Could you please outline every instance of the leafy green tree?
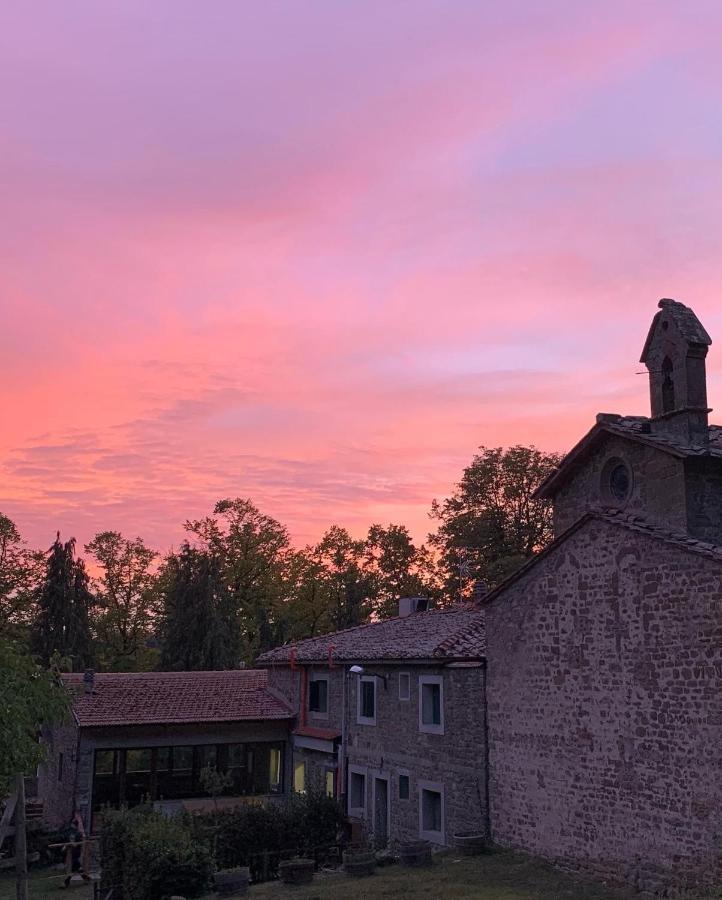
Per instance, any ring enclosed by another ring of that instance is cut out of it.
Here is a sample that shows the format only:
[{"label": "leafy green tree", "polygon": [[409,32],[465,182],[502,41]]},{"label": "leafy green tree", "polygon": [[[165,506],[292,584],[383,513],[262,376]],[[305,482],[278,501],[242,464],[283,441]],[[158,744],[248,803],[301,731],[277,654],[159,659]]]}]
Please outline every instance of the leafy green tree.
[{"label": "leafy green tree", "polygon": [[242,642],[242,657],[250,663],[258,653],[274,646],[282,641],[282,609],[287,587],[286,573],[291,553],[288,530],[276,520],[264,514],[248,499],[237,498],[218,501],[214,509],[213,515],[200,520],[187,522],[185,527],[204,551],[213,559],[229,600],[235,609]]},{"label": "leafy green tree", "polygon": [[507,449],[482,447],[469,466],[465,468],[453,494],[441,503],[434,499],[430,516],[439,522],[437,532],[429,536],[429,544],[439,553],[440,564],[445,573],[445,587],[448,595],[454,598],[470,594],[474,584],[479,581],[491,586],[508,575],[553,539],[552,508],[548,501],[533,498],[533,493],[542,480],[559,464],[561,457],[554,453],[544,453],[534,447],[514,446]]},{"label": "leafy green tree", "polygon": [[45,746],[37,739],[42,727],[62,720],[68,711],[68,695],[52,674],[40,668],[25,649],[18,642],[0,636],[0,798],[7,796],[13,778],[19,774],[30,774],[43,759]]},{"label": "leafy green tree", "polygon": [[384,618],[396,615],[398,611],[398,600],[403,597],[420,596],[433,597],[439,592],[433,559],[426,547],[416,548],[407,527],[400,525],[391,524],[386,527],[375,524],[370,527],[364,546],[364,568],[373,584],[374,610],[377,616]]},{"label": "leafy green tree", "polygon": [[35,592],[42,577],[43,563],[43,555],[29,550],[23,541],[13,521],[0,513],[0,634],[18,633],[27,629],[32,617]]},{"label": "leafy green tree", "polygon": [[98,639],[98,655],[101,666],[112,671],[131,671],[151,668],[155,661],[147,646],[154,613],[156,576],[152,567],[158,554],[146,546],[140,537],[130,541],[114,530],[98,533],[84,549],[98,562],[100,575],[92,581],[97,604],[92,624]]},{"label": "leafy green tree", "polygon": [[161,646],[160,667],[164,670],[218,670],[236,668],[240,660],[240,636],[236,611],[223,579],[217,560],[206,551],[194,548],[185,542],[178,553],[168,556],[161,577],[161,592],[162,603],[159,627]]},{"label": "leafy green tree", "polygon": [[89,614],[94,602],[89,586],[89,580],[83,561],[75,556],[75,538],[62,544],[59,531],[55,541],[47,554],[44,577],[37,594],[36,613],[31,630],[31,645],[44,664],[48,664],[55,653],[72,660],[74,667],[81,669],[91,664],[93,657],[89,621]]},{"label": "leafy green tree", "polygon": [[283,623],[282,630],[284,639],[297,640],[325,633],[332,630],[331,608],[332,584],[328,570],[313,547],[308,546],[289,555],[286,568],[287,596],[281,614]]}]

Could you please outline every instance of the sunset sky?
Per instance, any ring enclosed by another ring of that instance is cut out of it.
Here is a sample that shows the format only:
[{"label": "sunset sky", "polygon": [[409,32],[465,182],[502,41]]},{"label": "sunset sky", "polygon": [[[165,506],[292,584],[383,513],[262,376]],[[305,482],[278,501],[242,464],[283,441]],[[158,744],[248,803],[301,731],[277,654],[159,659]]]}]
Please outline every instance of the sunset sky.
[{"label": "sunset sky", "polygon": [[[637,359],[660,296],[690,304],[722,346],[722,12],[718,3],[307,0],[74,0],[70,3],[23,1],[0,10],[0,345],[3,413],[0,434],[0,511],[14,519],[31,545],[48,547],[56,529],[85,543],[100,529],[118,529],[164,551],[181,540],[183,520],[207,513],[222,496],[246,496],[289,526],[296,544],[314,540],[333,522],[359,535],[373,522],[407,524],[419,540],[427,533],[430,501],[447,494],[479,445],[535,444],[544,449],[567,450],[601,411],[647,413],[647,383]],[[722,421],[722,348],[715,343],[709,356],[711,420]]]}]

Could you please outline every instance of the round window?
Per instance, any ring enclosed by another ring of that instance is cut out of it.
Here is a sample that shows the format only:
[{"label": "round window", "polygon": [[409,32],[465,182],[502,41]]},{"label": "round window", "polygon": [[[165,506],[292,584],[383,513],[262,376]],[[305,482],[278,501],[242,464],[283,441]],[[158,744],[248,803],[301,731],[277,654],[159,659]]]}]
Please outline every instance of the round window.
[{"label": "round window", "polygon": [[627,498],[630,492],[631,486],[631,480],[629,471],[626,465],[622,463],[617,463],[611,470],[609,477],[609,488],[611,496],[618,502],[624,502]]},{"label": "round window", "polygon": [[631,494],[633,482],[632,473],[628,465],[621,458],[613,458],[608,460],[602,471],[601,482],[601,492],[607,503],[616,506],[622,506],[628,501]]}]

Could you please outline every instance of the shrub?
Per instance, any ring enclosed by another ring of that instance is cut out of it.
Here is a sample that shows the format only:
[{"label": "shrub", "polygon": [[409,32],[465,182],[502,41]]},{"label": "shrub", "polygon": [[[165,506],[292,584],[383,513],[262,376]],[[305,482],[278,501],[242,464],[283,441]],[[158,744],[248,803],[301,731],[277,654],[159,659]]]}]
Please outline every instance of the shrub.
[{"label": "shrub", "polygon": [[208,848],[196,842],[188,817],[179,816],[169,817],[147,808],[140,807],[130,811],[125,810],[108,814],[105,819],[101,839],[101,850],[104,888],[121,887],[124,900],[155,900],[177,894],[189,897],[199,897],[209,889],[213,868],[212,859]]}]

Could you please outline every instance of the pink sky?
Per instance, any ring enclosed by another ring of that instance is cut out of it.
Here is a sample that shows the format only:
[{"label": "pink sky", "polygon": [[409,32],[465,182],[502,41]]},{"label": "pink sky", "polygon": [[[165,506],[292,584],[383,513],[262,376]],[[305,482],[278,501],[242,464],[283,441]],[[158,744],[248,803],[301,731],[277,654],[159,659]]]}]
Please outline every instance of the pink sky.
[{"label": "pink sky", "polygon": [[[181,539],[184,519],[202,515],[224,496],[246,496],[288,525],[297,544],[316,539],[333,522],[360,534],[373,522],[401,522],[423,539],[431,498],[446,495],[479,444],[533,443],[545,449],[567,450],[600,411],[647,413],[647,384],[637,360],[659,296],[691,304],[713,337],[722,339],[722,57],[717,46],[722,14],[717,3],[560,3],[337,0],[194,0],[77,0],[71,4],[29,1],[0,10],[0,342],[4,411],[0,433],[0,510],[14,519],[32,545],[47,546],[57,528],[85,543],[98,529],[118,529],[164,550]],[[722,354],[713,346],[709,360],[711,406],[722,405]]]}]

